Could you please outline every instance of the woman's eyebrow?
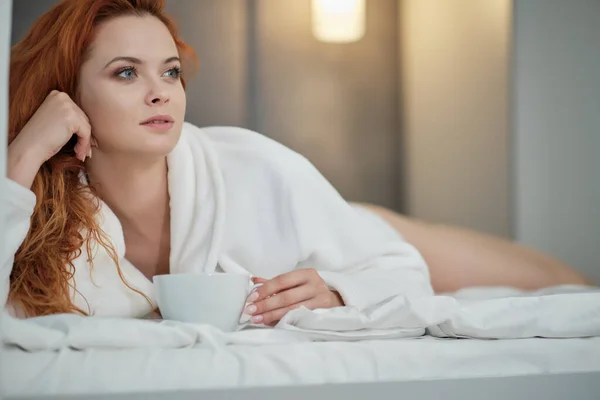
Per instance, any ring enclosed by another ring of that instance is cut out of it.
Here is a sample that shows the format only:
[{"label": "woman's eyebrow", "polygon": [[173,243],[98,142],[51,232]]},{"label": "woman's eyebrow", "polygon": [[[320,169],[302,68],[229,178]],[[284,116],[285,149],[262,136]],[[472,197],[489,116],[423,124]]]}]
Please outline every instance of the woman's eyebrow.
[{"label": "woman's eyebrow", "polygon": [[[119,56],[114,58],[106,64],[104,68],[106,68],[111,64],[117,61],[127,61],[137,65],[143,64],[143,61],[137,58],[129,56]],[[165,64],[175,61],[181,62],[180,61],[179,57],[173,56],[175,57],[170,57],[165,60],[164,63]]]}]

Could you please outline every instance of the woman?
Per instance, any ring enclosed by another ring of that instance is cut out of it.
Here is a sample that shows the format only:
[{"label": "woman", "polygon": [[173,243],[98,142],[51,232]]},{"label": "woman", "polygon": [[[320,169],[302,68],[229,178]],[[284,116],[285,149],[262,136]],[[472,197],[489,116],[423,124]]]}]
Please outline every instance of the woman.
[{"label": "woman", "polygon": [[[415,241],[429,260],[436,290],[447,290],[471,284],[519,284],[521,278],[497,279],[494,271],[474,281],[459,275],[472,266],[459,259],[471,241],[408,221],[386,210],[348,205],[304,158],[260,135],[235,128],[200,129],[184,123],[186,103],[182,69],[194,61],[193,51],[182,41],[159,0],[64,0],[37,21],[25,39],[14,47],[11,54],[7,197],[3,208],[8,210],[8,260],[2,260],[3,298],[12,313],[22,317],[65,312],[114,316],[143,317],[155,308],[152,276],[174,272],[211,272],[219,268],[227,272],[247,272],[262,284],[245,309],[255,323],[274,324],[288,311],[301,305],[313,309],[347,305],[366,308],[394,295],[425,296],[432,294],[427,264],[418,251],[390,228],[398,228],[409,241]],[[580,281],[579,276],[554,278],[555,272],[540,271],[524,285],[529,287]],[[447,247],[436,248],[447,240],[461,249],[448,251],[450,263],[446,263]],[[498,245],[494,242],[490,253],[494,259]]]},{"label": "woman", "polygon": [[291,309],[302,305],[312,309],[345,305],[366,308],[394,295],[423,296],[432,294],[426,263],[412,245],[358,215],[303,157],[261,135],[237,128],[200,129],[184,122],[186,100],[181,71],[195,59],[192,51],[181,39],[171,21],[164,15],[162,0],[64,0],[38,20],[24,40],[13,48],[11,56],[7,197],[2,208],[8,210],[8,254],[15,256],[2,261],[3,300],[8,300],[9,310],[20,317],[66,312],[112,316],[143,317],[155,309],[152,276],[174,272],[246,272],[263,284],[250,299],[246,311],[255,323],[273,324]]}]

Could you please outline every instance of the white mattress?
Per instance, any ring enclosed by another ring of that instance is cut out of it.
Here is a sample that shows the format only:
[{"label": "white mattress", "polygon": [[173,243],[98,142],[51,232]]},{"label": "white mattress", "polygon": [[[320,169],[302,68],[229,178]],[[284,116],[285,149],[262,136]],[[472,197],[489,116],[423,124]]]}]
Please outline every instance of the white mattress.
[{"label": "white mattress", "polygon": [[425,337],[418,339],[401,339],[382,341],[344,342],[311,342],[256,346],[246,345],[231,345],[216,349],[203,346],[180,349],[88,349],[83,351],[67,349],[56,352],[26,352],[16,348],[5,349],[2,359],[2,384],[5,395],[74,394],[123,393],[187,389],[344,383],[398,381],[445,378],[465,378],[527,375],[532,374],[600,371],[600,338],[558,339],[481,340],[469,339],[442,339]]},{"label": "white mattress", "polygon": [[[453,378],[473,378],[555,373],[600,372],[600,288],[559,287],[530,293],[507,288],[469,289],[454,294],[451,298],[443,296],[411,302],[387,302],[368,315],[356,314],[356,310],[332,309],[327,320],[321,312],[298,309],[286,316],[290,323],[280,329],[254,329],[226,335],[208,326],[159,321],[147,321],[62,315],[26,320],[2,319],[0,329],[4,346],[0,361],[0,394],[16,396],[128,393],[242,387],[400,381]],[[344,332],[315,330],[321,321],[349,324],[360,320],[361,326],[395,320],[399,329],[369,329]],[[431,336],[422,336],[415,328],[426,326]]]}]

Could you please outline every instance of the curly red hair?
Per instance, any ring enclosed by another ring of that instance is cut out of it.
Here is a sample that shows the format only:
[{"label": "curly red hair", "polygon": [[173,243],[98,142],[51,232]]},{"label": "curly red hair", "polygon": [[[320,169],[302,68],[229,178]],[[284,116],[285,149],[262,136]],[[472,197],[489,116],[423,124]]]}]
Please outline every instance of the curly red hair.
[{"label": "curly red hair", "polygon": [[[37,200],[31,220],[30,230],[16,254],[10,279],[9,303],[16,305],[25,316],[36,316],[60,313],[89,313],[72,303],[72,294],[77,289],[70,284],[74,271],[74,259],[80,256],[85,246],[88,261],[92,262],[92,243],[97,242],[109,252],[124,284],[141,295],[145,296],[126,282],[123,276],[111,241],[101,229],[96,218],[100,203],[87,187],[81,185],[79,177],[84,166],[74,155],[74,138],[54,156],[42,165],[35,178],[31,190],[35,193]],[[154,16],[163,22],[173,36],[182,62],[196,62],[194,51],[181,38],[172,20],[164,13],[164,0],[64,0],[38,19],[24,39],[12,47],[10,59],[9,94],[9,145],[53,89],[65,92],[76,101],[80,67],[94,38],[95,27],[104,21],[124,15]]]}]

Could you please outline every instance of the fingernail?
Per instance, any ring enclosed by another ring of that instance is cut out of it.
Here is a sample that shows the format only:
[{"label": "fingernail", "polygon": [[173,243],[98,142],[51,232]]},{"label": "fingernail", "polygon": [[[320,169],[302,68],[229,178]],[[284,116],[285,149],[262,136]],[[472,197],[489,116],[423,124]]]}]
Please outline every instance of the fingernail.
[{"label": "fingernail", "polygon": [[257,307],[254,305],[249,305],[244,311],[244,313],[250,315],[256,312],[257,311]]},{"label": "fingernail", "polygon": [[88,156],[91,160],[92,156],[92,149],[90,146],[90,149],[88,151]]},{"label": "fingernail", "polygon": [[240,318],[239,323],[244,324],[242,323],[246,323],[251,320],[251,316],[244,313],[243,313]]},{"label": "fingernail", "polygon": [[255,316],[251,318],[251,321],[254,323],[259,323],[263,320],[263,316],[261,315],[257,315],[259,316]]},{"label": "fingernail", "polygon": [[254,292],[248,297],[247,301],[250,303],[251,303],[257,300],[259,296],[258,292]]}]

